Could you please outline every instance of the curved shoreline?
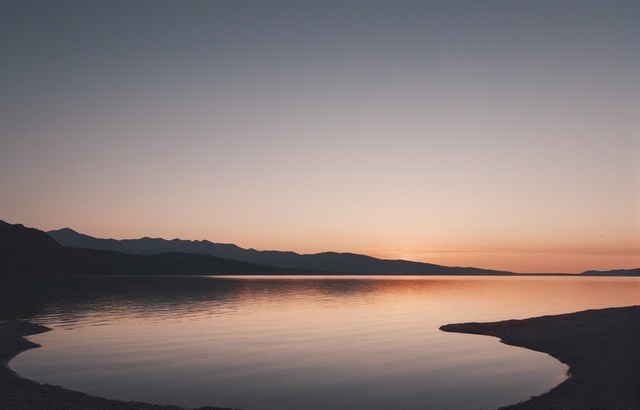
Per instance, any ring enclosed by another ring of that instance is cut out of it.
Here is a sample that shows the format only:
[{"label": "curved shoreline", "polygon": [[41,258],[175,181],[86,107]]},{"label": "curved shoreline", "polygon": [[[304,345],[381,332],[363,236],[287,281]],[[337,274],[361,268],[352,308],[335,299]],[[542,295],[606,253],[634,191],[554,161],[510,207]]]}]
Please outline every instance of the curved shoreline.
[{"label": "curved shoreline", "polygon": [[[27,410],[40,408],[45,409],[82,410],[90,409],[103,410],[182,410],[183,408],[171,405],[160,405],[131,401],[127,402],[93,396],[80,392],[65,389],[59,386],[44,384],[20,377],[8,367],[9,361],[18,354],[29,349],[41,346],[29,341],[23,337],[49,331],[49,328],[27,322],[13,321],[0,323],[0,408],[4,409]],[[208,406],[195,410],[235,410]]]},{"label": "curved shoreline", "polygon": [[546,353],[569,366],[569,378],[548,392],[520,403],[501,407],[501,410],[640,410],[640,306],[583,311],[575,313],[488,323],[467,323],[441,326],[442,331],[494,336],[500,338],[502,343]]},{"label": "curved shoreline", "polygon": [[[499,337],[503,343],[547,353],[569,366],[571,377],[550,391],[520,403],[503,407],[499,410],[585,410],[637,410],[640,406],[640,306],[586,311],[568,314],[489,323],[470,323],[445,325],[441,327],[442,331],[487,335]],[[0,323],[0,407],[10,409],[55,408],[69,410],[91,409],[106,410],[181,410],[181,407],[101,398],[22,378],[8,367],[9,361],[19,353],[39,346],[23,337],[48,331],[46,327],[26,322],[9,321]],[[206,406],[198,410],[231,410]]]}]

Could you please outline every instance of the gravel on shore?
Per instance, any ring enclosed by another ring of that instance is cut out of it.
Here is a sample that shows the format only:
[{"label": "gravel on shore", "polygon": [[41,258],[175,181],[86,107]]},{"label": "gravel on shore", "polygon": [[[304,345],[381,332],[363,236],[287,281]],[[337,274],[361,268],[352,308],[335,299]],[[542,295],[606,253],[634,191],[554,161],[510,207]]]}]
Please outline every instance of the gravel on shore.
[{"label": "gravel on shore", "polygon": [[[570,314],[488,323],[449,324],[441,327],[443,331],[487,335],[499,337],[503,343],[547,353],[569,366],[570,378],[550,391],[520,403],[504,407],[499,410],[640,410],[640,306],[592,310]],[[40,346],[25,339],[26,336],[49,331],[46,327],[26,322],[9,321],[0,323],[0,409],[25,409],[78,410],[82,409],[113,410],[180,410],[181,407],[101,398],[22,378],[8,367],[8,362],[19,353]],[[215,407],[203,407],[198,410],[231,410]]]},{"label": "gravel on shore", "polygon": [[569,366],[569,378],[550,391],[520,403],[503,407],[499,410],[640,410],[640,306],[591,310],[568,314],[489,323],[470,323],[445,325],[441,327],[443,331],[496,336],[504,343],[546,353]]}]

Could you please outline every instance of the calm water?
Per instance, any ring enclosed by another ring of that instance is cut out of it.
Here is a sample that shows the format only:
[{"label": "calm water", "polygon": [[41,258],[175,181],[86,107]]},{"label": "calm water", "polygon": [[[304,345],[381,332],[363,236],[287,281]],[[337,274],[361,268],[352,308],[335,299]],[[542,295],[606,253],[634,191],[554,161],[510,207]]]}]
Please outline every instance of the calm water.
[{"label": "calm water", "polygon": [[636,278],[574,278],[424,277],[312,278],[132,277],[128,278],[69,278],[18,280],[3,279],[0,285],[0,317],[30,319],[47,325],[55,330],[29,338],[43,346],[18,355],[9,366],[24,377],[105,397],[194,407],[209,405],[259,410],[319,409],[489,409],[516,402],[551,389],[565,378],[566,366],[545,354],[504,345],[492,337],[446,333],[438,330],[442,324],[473,321],[491,321],[572,312],[587,309],[640,304],[640,280]]}]

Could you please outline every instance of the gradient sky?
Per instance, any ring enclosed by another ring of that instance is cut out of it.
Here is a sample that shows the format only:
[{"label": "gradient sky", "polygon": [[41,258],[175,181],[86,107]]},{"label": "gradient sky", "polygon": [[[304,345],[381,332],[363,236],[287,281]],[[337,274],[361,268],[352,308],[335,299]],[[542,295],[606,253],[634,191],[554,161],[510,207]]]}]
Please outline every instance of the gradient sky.
[{"label": "gradient sky", "polygon": [[639,1],[323,1],[319,2],[279,1],[1,1],[0,9],[0,219],[46,230],[68,227],[93,236],[118,238],[156,237],[212,240],[246,247],[312,253],[331,250],[452,265],[534,272],[578,272],[589,269],[631,268],[640,265]]}]

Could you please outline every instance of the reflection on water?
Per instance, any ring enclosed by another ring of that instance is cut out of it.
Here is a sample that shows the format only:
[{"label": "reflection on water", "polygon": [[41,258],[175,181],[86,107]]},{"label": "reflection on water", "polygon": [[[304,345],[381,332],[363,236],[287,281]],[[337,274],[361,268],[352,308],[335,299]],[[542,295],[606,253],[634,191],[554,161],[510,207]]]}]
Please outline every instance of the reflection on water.
[{"label": "reflection on water", "polygon": [[25,352],[11,362],[11,367],[23,376],[102,396],[194,407],[210,405],[260,410],[277,409],[417,408],[458,409],[495,408],[542,393],[562,380],[567,367],[544,354],[499,344],[496,338],[440,332],[438,326],[455,322],[500,320],[570,312],[592,308],[639,304],[640,282],[637,278],[479,278],[475,277],[331,278],[326,277],[270,278],[223,277],[95,278],[65,278],[1,279],[0,317],[30,319],[54,327],[53,331],[30,338],[44,347]]}]

